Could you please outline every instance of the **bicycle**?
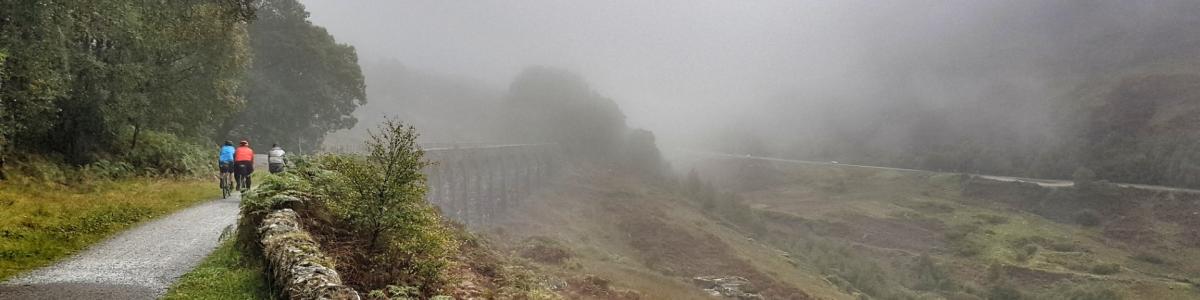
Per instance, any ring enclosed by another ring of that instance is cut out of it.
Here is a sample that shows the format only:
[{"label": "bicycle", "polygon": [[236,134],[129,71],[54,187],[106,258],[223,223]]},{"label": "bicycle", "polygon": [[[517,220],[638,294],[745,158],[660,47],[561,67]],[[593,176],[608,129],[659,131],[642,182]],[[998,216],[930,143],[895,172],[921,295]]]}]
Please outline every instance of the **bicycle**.
[{"label": "bicycle", "polygon": [[232,164],[221,163],[219,169],[219,179],[220,187],[222,191],[222,199],[226,199],[232,194],[233,186],[234,182],[232,176]]},{"label": "bicycle", "polygon": [[230,178],[231,173],[222,173],[219,175],[220,181],[220,187],[222,191],[222,199],[227,199],[232,193],[233,186],[232,178]]},{"label": "bicycle", "polygon": [[241,164],[235,164],[235,169],[234,176],[237,187],[240,193],[249,190],[250,186],[250,178],[251,174],[248,166]]}]

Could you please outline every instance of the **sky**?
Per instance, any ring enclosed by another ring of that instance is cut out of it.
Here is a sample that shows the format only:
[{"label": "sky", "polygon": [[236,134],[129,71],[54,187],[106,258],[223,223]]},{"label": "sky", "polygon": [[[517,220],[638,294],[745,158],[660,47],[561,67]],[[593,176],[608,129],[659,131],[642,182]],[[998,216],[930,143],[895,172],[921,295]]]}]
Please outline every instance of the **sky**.
[{"label": "sky", "polygon": [[[382,58],[395,59],[414,68],[470,78],[503,90],[520,70],[533,64],[560,67],[582,74],[598,91],[616,100],[628,116],[630,125],[660,131],[684,131],[741,108],[747,103],[779,93],[799,81],[818,82],[847,75],[839,72],[854,50],[843,45],[855,43],[854,37],[832,32],[826,26],[847,15],[822,1],[499,1],[368,1],[304,0],[314,23],[327,28],[339,41],[356,46],[363,63]],[[820,68],[826,72],[806,72]]]},{"label": "sky", "polygon": [[[790,119],[830,117],[829,107],[876,107],[886,110],[898,103],[938,107],[957,103],[990,102],[1029,109],[1010,113],[1021,116],[1045,109],[1039,105],[1058,95],[1070,75],[1108,72],[1094,67],[1139,63],[1138,58],[1170,56],[1169,51],[1189,51],[1192,39],[1174,38],[1197,23],[1200,7],[1189,0],[1124,1],[1120,0],[1078,1],[1008,0],[953,1],[795,0],[784,1],[636,0],[590,1],[542,0],[420,1],[397,0],[303,0],[315,24],[325,27],[340,41],[357,47],[361,65],[390,58],[419,70],[462,77],[503,91],[521,69],[536,65],[564,68],[582,75],[599,92],[617,101],[632,126],[650,129],[666,140],[748,123],[761,128],[785,128],[770,134],[787,134],[811,124],[788,124]],[[995,116],[996,120],[1012,120],[1016,130],[1032,131],[1025,119]],[[859,108],[859,113],[881,115],[886,113]],[[1178,40],[1188,41],[1174,46],[1153,47]]]}]

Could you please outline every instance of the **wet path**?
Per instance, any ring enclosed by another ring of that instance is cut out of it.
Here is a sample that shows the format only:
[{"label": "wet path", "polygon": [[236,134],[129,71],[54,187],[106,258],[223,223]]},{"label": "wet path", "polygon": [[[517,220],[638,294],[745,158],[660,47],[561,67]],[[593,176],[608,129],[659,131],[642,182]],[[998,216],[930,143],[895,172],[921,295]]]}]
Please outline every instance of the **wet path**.
[{"label": "wet path", "polygon": [[114,236],[56,264],[26,273],[0,284],[0,299],[154,299],[162,296],[176,279],[192,269],[215,248],[224,229],[237,220],[239,197],[236,193],[228,199],[209,201],[143,224]]}]

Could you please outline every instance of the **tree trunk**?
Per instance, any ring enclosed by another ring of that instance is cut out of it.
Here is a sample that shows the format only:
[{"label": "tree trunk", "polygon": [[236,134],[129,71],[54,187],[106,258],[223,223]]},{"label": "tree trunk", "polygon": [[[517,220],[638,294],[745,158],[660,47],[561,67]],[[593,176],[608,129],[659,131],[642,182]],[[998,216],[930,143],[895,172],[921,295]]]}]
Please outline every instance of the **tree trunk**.
[{"label": "tree trunk", "polygon": [[138,143],[141,128],[140,124],[139,124],[135,122],[133,125],[134,127],[134,131],[131,142],[129,150],[131,152],[135,149]]}]

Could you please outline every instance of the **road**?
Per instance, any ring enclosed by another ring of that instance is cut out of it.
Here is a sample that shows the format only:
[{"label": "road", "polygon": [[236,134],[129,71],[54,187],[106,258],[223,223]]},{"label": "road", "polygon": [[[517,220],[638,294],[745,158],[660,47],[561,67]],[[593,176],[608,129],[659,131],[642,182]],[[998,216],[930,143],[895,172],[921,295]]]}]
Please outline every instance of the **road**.
[{"label": "road", "polygon": [[[937,171],[877,166],[862,165],[830,162],[826,161],[813,161],[746,155],[742,155],[685,149],[672,149],[677,151],[700,155],[742,159],[750,159],[798,164],[836,166],[862,168],[908,172],[935,173],[946,173]],[[1036,184],[1045,187],[1069,187],[1074,186],[1074,182],[1068,180],[1032,178],[994,175],[963,173],[979,178],[1007,182],[1023,182]],[[1152,185],[1124,183],[1113,183],[1121,187],[1160,191],[1195,193],[1200,193],[1200,190],[1175,187]]]},{"label": "road", "polygon": [[22,275],[0,284],[0,299],[155,299],[161,297],[176,279],[192,269],[217,246],[219,237],[225,228],[234,224],[237,218],[240,198],[235,194],[231,198],[203,203],[141,225],[117,235],[63,261]]}]

